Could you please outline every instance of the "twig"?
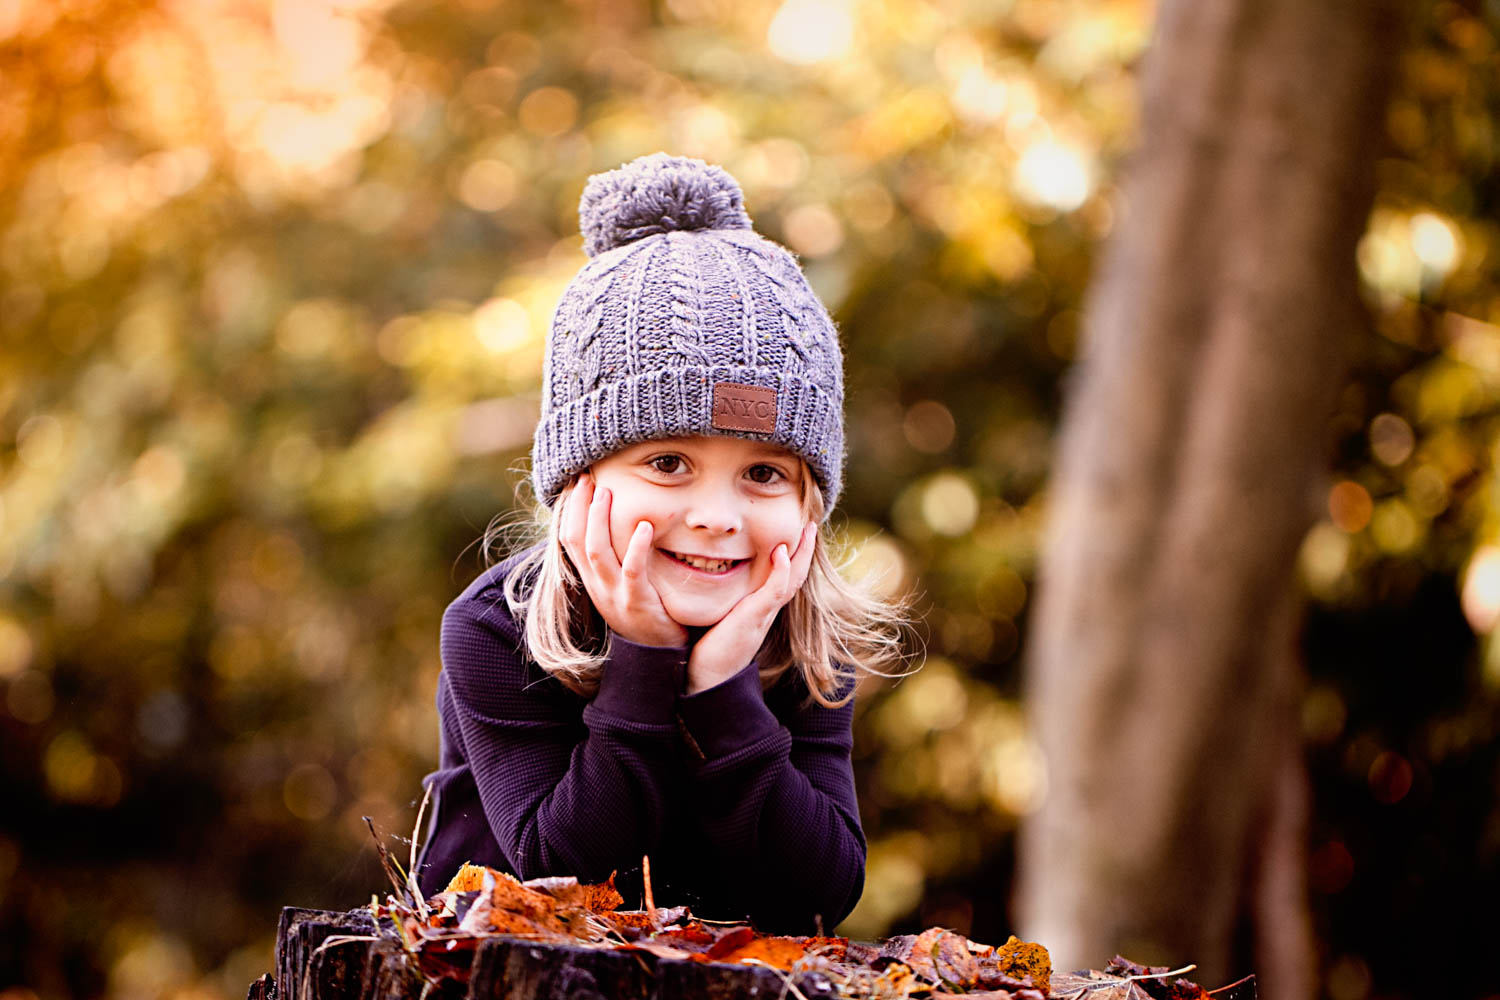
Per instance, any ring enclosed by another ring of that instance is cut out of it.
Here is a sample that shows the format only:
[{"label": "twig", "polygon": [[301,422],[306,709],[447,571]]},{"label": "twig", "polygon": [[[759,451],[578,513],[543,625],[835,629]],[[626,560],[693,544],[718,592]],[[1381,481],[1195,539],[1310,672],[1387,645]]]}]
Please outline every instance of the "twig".
[{"label": "twig", "polygon": [[1125,978],[1129,981],[1133,981],[1147,979],[1156,979],[1183,975],[1196,969],[1196,964],[1190,964],[1181,968],[1160,973],[1135,975]]},{"label": "twig", "polygon": [[1210,995],[1226,991],[1239,986],[1250,980],[1255,978],[1253,973],[1237,981],[1218,988],[1214,990],[1205,991]]},{"label": "twig", "polygon": [[649,920],[653,927],[657,925],[658,919],[652,888],[649,855],[643,855],[643,877],[645,901]]},{"label": "twig", "polygon": [[419,913],[425,920],[429,915],[429,910],[419,884],[417,876],[418,839],[424,817],[432,795],[432,784],[428,783],[425,787],[424,795],[418,811],[410,843],[409,862],[406,883]]},{"label": "twig", "polygon": [[775,966],[753,957],[741,960],[740,964],[760,966],[768,969],[780,978],[783,984],[783,989],[780,1000],[785,1000],[788,992],[798,1000],[809,1000],[795,984],[789,974]]},{"label": "twig", "polygon": [[401,871],[399,864],[395,860],[386,846],[377,830],[372,817],[366,815],[362,817],[366,824],[375,842],[376,849],[384,871],[391,883],[394,890],[398,896],[406,892],[406,873]]}]

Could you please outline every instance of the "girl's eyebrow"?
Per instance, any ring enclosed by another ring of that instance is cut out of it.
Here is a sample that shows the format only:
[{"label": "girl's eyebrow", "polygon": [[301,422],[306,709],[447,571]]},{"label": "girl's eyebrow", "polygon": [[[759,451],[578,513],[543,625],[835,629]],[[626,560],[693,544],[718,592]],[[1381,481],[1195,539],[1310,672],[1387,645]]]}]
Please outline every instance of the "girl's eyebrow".
[{"label": "girl's eyebrow", "polygon": [[771,447],[761,447],[754,450],[751,454],[751,459],[761,461],[773,459],[797,464],[801,464],[799,457],[782,449]]}]

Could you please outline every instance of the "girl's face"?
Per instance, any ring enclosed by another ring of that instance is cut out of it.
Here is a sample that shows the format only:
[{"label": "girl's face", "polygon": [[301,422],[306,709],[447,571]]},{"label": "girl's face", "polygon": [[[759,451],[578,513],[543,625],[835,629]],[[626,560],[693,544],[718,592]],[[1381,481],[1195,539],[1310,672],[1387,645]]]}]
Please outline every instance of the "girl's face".
[{"label": "girl's face", "polygon": [[807,519],[803,501],[805,469],[801,459],[780,446],[732,437],[695,436],[645,442],[627,447],[596,463],[591,470],[597,486],[611,490],[610,538],[617,557],[623,560],[632,534],[641,521],[651,522],[654,530],[648,573],[668,615],[684,627],[709,627],[719,622],[739,600],[767,581],[775,546],[786,543],[789,555],[795,551]]}]

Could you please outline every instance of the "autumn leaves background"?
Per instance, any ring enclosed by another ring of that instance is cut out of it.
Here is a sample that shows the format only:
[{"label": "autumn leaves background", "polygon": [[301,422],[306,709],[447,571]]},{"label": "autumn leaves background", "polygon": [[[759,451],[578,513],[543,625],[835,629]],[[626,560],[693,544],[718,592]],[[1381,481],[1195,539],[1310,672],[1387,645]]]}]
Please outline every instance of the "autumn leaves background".
[{"label": "autumn leaves background", "polygon": [[[848,360],[850,459],[841,528],[891,589],[916,593],[928,636],[922,672],[862,697],[855,755],[870,850],[867,892],[844,932],[867,937],[942,925],[984,941],[1005,937],[1017,828],[1053,789],[1019,695],[1065,376],[1089,343],[1081,308],[1097,248],[1129,218],[1117,184],[1138,125],[1137,70],[1157,12],[1138,0],[1019,0],[999,4],[665,1],[661,3],[99,2],[0,4],[0,769],[0,988],[42,995],[237,996],[265,967],[280,905],[357,906],[382,884],[360,815],[405,834],[435,750],[436,625],[443,606],[480,566],[473,544],[495,512],[511,512],[536,411],[542,338],[556,293],[581,262],[575,203],[586,175],[659,147],[724,163],[741,181],[757,227],[795,250],[840,324]],[[1473,932],[1442,914],[1452,897],[1496,889],[1500,579],[1492,456],[1500,398],[1495,210],[1496,13],[1477,2],[1419,5],[1396,45],[1376,196],[1355,261],[1375,331],[1360,340],[1327,434],[1331,468],[1296,561],[1304,608],[1298,716],[1313,792],[1306,844],[1320,989],[1337,1000],[1418,990],[1397,947],[1460,961]]]}]

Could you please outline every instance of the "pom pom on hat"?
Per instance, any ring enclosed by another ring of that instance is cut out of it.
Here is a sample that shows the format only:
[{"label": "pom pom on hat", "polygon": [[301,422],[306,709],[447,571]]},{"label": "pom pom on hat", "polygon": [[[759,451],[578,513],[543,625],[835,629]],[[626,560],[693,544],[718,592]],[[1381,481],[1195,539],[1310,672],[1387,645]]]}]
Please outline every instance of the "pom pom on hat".
[{"label": "pom pom on hat", "polygon": [[726,171],[701,160],[658,153],[641,157],[615,170],[591,177],[580,200],[580,223],[586,253],[591,257],[652,235],[676,231],[742,229],[752,229],[752,223],[744,209],[741,188]]}]

